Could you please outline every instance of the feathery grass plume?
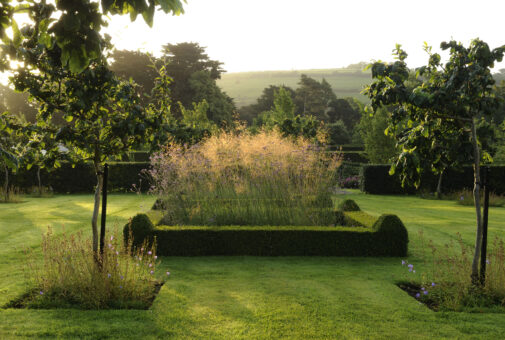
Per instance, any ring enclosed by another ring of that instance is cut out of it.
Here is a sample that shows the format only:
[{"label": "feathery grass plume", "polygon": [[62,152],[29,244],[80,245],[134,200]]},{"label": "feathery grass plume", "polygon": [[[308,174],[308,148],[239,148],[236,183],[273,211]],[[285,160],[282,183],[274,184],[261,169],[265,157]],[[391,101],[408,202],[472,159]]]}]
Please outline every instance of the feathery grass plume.
[{"label": "feathery grass plume", "polygon": [[333,223],[331,194],[336,184],[336,170],[340,164],[340,157],[326,155],[320,147],[313,145],[303,138],[291,139],[284,138],[276,131],[263,132],[253,135],[244,133],[239,135],[223,132],[208,138],[200,143],[189,147],[173,144],[169,145],[151,158],[151,167],[149,174],[152,180],[152,191],[164,199],[166,213],[162,224],[223,225],[327,225]]}]

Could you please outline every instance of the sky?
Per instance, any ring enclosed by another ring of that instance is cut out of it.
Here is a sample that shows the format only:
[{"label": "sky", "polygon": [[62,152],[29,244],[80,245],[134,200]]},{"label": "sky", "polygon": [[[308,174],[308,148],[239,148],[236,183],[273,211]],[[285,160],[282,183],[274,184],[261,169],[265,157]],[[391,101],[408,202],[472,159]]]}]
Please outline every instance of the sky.
[{"label": "sky", "polygon": [[[187,0],[184,14],[180,16],[167,15],[162,12],[156,12],[153,28],[148,28],[140,15],[135,22],[131,23],[128,16],[112,16],[107,31],[111,36],[117,49],[139,50],[157,55],[165,43],[196,42],[205,47],[211,59],[221,61],[228,72],[338,68],[362,61],[368,62],[375,60],[392,61],[392,51],[397,43],[401,44],[409,55],[407,62],[410,67],[416,67],[427,63],[428,58],[422,47],[425,41],[432,46],[434,52],[440,52],[440,42],[454,39],[467,45],[472,39],[477,37],[486,42],[493,48],[505,44],[503,20],[505,13],[505,0],[385,0],[381,1],[365,0],[342,1],[334,0]],[[505,63],[500,63],[495,69],[505,68]]]}]

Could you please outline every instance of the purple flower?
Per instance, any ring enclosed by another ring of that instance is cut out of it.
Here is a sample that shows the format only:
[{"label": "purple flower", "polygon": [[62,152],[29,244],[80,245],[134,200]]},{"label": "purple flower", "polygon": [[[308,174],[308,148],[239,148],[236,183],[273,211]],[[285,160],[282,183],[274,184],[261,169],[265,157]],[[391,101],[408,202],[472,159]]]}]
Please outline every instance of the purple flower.
[{"label": "purple flower", "polygon": [[168,277],[170,274],[170,272],[167,271],[166,274]]},{"label": "purple flower", "polygon": [[110,238],[111,242],[113,240],[113,236],[111,236]]},{"label": "purple flower", "polygon": [[489,264],[490,263],[489,259],[486,259],[486,264]]},{"label": "purple flower", "polygon": [[122,281],[124,278],[124,276],[122,275],[120,277]]},{"label": "purple flower", "polygon": [[433,287],[436,285],[433,281],[431,284],[432,288]]},{"label": "purple flower", "polygon": [[423,287],[420,289],[423,291],[425,291],[425,288]]},{"label": "purple flower", "polygon": [[462,201],[464,200],[464,196],[462,194],[460,197],[461,202]]},{"label": "purple flower", "polygon": [[422,293],[425,295],[429,294],[428,293],[428,291],[426,290]]},{"label": "purple flower", "polygon": [[152,251],[148,251],[148,255],[151,255],[152,253]]},{"label": "purple flower", "polygon": [[418,293],[414,296],[417,298],[420,298],[420,293]]},{"label": "purple flower", "polygon": [[119,255],[119,253],[120,252],[116,251],[116,255]]},{"label": "purple flower", "polygon": [[155,273],[154,272],[152,269],[150,272],[151,275]]},{"label": "purple flower", "polygon": [[107,277],[110,278],[111,276],[110,272],[109,274],[108,272]]},{"label": "purple flower", "polygon": [[406,263],[406,261],[404,260],[402,260],[402,265],[405,265]]},{"label": "purple flower", "polygon": [[408,267],[412,269],[413,268],[413,264],[408,264]]},{"label": "purple flower", "polygon": [[152,267],[152,263],[149,263],[149,267]]},{"label": "purple flower", "polygon": [[42,291],[40,291],[39,294],[42,295],[45,293]]},{"label": "purple flower", "polygon": [[121,289],[124,287],[121,285],[118,287]]},{"label": "purple flower", "polygon": [[412,272],[412,268],[408,268],[410,269],[407,271]]}]

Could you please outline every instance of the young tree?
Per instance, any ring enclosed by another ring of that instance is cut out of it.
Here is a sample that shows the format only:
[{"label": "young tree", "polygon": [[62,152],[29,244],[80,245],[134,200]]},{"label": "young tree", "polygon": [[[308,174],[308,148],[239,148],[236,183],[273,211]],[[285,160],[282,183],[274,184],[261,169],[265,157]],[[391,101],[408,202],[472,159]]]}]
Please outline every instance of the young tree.
[{"label": "young tree", "polygon": [[16,170],[19,165],[19,158],[23,153],[23,148],[26,141],[23,134],[20,131],[12,129],[12,126],[20,125],[19,118],[16,116],[11,115],[7,112],[3,112],[0,117],[0,160],[4,173],[4,185],[3,187],[4,201],[8,203],[10,194],[9,185],[9,175],[10,169]]},{"label": "young tree", "polygon": [[[398,171],[404,180],[410,180],[419,185],[423,168],[422,163],[426,159],[432,162],[432,167],[439,171],[444,162],[433,161],[432,155],[426,154],[431,148],[417,146],[428,141],[433,145],[439,145],[450,142],[459,147],[459,154],[472,161],[474,169],[474,197],[476,216],[476,232],[475,251],[472,263],[472,282],[478,283],[478,268],[482,239],[482,224],[480,198],[480,167],[482,156],[482,150],[477,133],[478,118],[491,114],[499,104],[492,90],[494,80],[490,70],[496,61],[501,61],[505,50],[505,46],[491,50],[486,43],[478,39],[473,39],[468,48],[455,41],[441,43],[442,50],[449,50],[449,60],[443,65],[440,55],[431,52],[431,48],[425,45],[425,49],[429,54],[429,63],[415,71],[420,83],[412,87],[407,86],[409,71],[405,62],[407,54],[398,44],[394,52],[397,61],[390,64],[376,62],[371,65],[372,76],[375,80],[364,91],[370,98],[374,113],[384,105],[393,105],[393,111],[388,125],[388,132],[394,136],[402,150],[392,167],[391,172]],[[472,148],[466,148],[464,144],[457,144],[460,139],[468,140]],[[456,137],[447,141],[444,132]]]},{"label": "young tree", "polygon": [[[118,80],[106,65],[105,50],[101,53],[104,57],[92,60],[86,69],[79,73],[75,73],[68,69],[61,61],[64,51],[56,45],[49,48],[44,44],[34,44],[29,40],[21,43],[17,56],[25,65],[17,70],[12,80],[17,91],[29,92],[30,96],[39,103],[40,107],[37,116],[37,125],[39,130],[45,137],[54,139],[69,149],[77,159],[93,163],[97,180],[92,221],[93,243],[93,251],[98,252],[98,232],[97,223],[103,180],[103,163],[112,157],[120,155],[143,142],[148,142],[153,139],[154,132],[164,123],[165,117],[155,112],[143,109],[139,104],[134,84]],[[67,123],[58,127],[50,123],[51,119],[58,112]],[[100,38],[99,44],[106,50],[110,45],[107,40]],[[47,152],[55,152],[55,148]]]}]

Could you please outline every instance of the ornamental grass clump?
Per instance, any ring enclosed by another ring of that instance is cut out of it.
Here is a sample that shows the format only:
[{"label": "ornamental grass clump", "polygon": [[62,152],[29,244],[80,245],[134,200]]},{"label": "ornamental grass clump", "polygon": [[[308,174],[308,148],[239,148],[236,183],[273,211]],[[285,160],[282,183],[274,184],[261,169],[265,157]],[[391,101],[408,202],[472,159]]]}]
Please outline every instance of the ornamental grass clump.
[{"label": "ornamental grass clump", "polygon": [[85,238],[82,233],[54,235],[50,228],[47,233],[43,235],[42,248],[43,259],[42,263],[36,260],[37,256],[29,256],[28,269],[27,273],[33,289],[32,294],[22,302],[20,307],[37,308],[56,308],[71,307],[87,309],[133,308],[138,309],[147,309],[152,302],[157,290],[161,286],[162,282],[155,279],[155,271],[158,260],[155,251],[155,245],[140,247],[133,247],[130,243],[124,244],[116,232],[106,238],[106,242],[102,256],[93,254],[90,239]]},{"label": "ornamental grass clump", "polygon": [[328,225],[333,223],[333,204],[331,196],[336,184],[336,170],[340,163],[339,157],[329,156],[303,138],[293,139],[283,138],[276,130],[253,135],[243,133],[239,135],[224,133],[210,137],[198,144],[188,147],[175,144],[171,144],[151,158],[151,169],[149,173],[153,183],[152,191],[163,198],[165,215],[160,224],[172,225]]}]

